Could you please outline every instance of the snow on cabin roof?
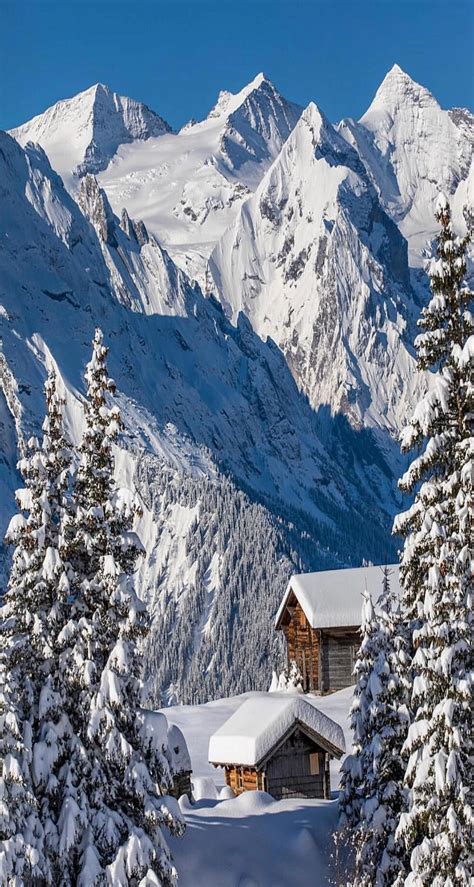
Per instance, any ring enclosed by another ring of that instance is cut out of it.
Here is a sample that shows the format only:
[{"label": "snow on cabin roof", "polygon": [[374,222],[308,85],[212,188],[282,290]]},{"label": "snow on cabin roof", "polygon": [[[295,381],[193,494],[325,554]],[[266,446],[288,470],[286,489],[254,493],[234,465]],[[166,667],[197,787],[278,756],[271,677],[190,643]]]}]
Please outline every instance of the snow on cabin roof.
[{"label": "snow on cabin roof", "polygon": [[[361,625],[362,593],[366,587],[375,605],[382,591],[382,566],[377,566],[365,567],[316,572],[292,576],[276,617],[275,626],[279,629],[281,619],[292,591],[302,608],[312,628],[348,627]],[[399,565],[389,565],[390,575],[390,587],[400,595],[399,574]]]},{"label": "snow on cabin roof", "polygon": [[300,695],[289,695],[285,693],[276,693],[249,698],[244,702],[210,739],[209,748],[209,759],[211,763],[253,766],[259,765],[298,720],[320,739],[323,747],[328,746],[328,750],[339,756],[345,751],[345,745],[343,732],[341,726],[324,714],[310,701],[311,697]]}]

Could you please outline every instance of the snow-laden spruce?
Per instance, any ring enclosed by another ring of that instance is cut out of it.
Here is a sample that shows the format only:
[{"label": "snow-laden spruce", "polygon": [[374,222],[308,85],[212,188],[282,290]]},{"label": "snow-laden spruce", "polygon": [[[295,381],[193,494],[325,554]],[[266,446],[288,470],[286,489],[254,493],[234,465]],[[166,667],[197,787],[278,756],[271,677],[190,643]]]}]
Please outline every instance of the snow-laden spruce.
[{"label": "snow-laden spruce", "polygon": [[402,866],[399,849],[395,846],[394,833],[404,800],[401,751],[408,727],[407,693],[408,685],[406,674],[409,661],[404,636],[399,600],[390,590],[389,574],[386,568],[383,574],[383,587],[375,612],[370,595],[365,591],[361,623],[362,640],[355,668],[356,684],[351,713],[351,725],[354,736],[352,754],[347,757],[343,765],[340,797],[342,838],[352,847],[354,857],[354,883],[361,887],[388,887],[392,885]]},{"label": "snow-laden spruce", "polygon": [[374,664],[377,652],[375,640],[377,632],[377,627],[372,599],[366,590],[363,595],[361,623],[361,641],[354,669],[356,681],[350,713],[350,723],[353,736],[353,742],[351,754],[347,756],[342,766],[341,791],[339,800],[341,813],[340,826],[348,834],[359,827],[365,788],[364,779],[364,763],[363,759],[371,701],[369,680]]},{"label": "snow-laden spruce", "polygon": [[118,409],[107,405],[108,396],[114,393],[114,382],[108,377],[102,332],[97,329],[93,342],[93,355],[86,372],[85,430],[79,450],[80,460],[73,484],[73,521],[68,534],[68,547],[73,576],[73,601],[71,619],[65,633],[71,648],[69,670],[72,723],[81,741],[70,764],[81,789],[82,806],[71,804],[62,831],[62,856],[67,860],[69,883],[84,887],[95,884],[132,885],[175,885],[177,876],[161,830],[163,825],[177,835],[184,829],[177,802],[166,794],[172,780],[166,746],[165,719],[141,708],[141,644],[149,627],[145,608],[134,592],[130,579],[143,548],[132,527],[139,506],[132,494],[115,487],[113,445],[122,424]]},{"label": "snow-laden spruce", "polygon": [[0,654],[1,685],[0,710],[0,882],[18,885],[31,882],[54,883],[59,875],[56,867],[58,838],[56,826],[62,793],[59,789],[62,766],[69,756],[72,738],[70,725],[65,711],[66,701],[59,650],[58,637],[66,619],[68,586],[67,567],[62,558],[62,530],[71,455],[62,427],[61,402],[54,373],[48,377],[45,386],[47,409],[41,445],[36,438],[30,438],[18,466],[26,486],[15,494],[20,512],[12,518],[5,539],[15,546],[9,582],[1,613]]},{"label": "snow-laden spruce", "polygon": [[383,591],[377,602],[376,631],[373,642],[374,661],[369,677],[366,698],[368,714],[365,724],[365,730],[362,767],[364,780],[363,799],[360,810],[360,826],[363,838],[359,846],[356,883],[362,887],[390,887],[403,870],[403,853],[394,836],[400,814],[404,808],[405,796],[403,785],[404,768],[401,753],[408,728],[409,655],[405,628],[399,599],[390,589],[389,571],[385,567],[383,577]]},{"label": "snow-laden spruce", "polygon": [[474,329],[471,294],[463,285],[469,234],[462,239],[453,234],[449,204],[442,195],[437,204],[436,217],[441,226],[436,259],[430,263],[432,297],[419,322],[423,330],[415,341],[420,369],[432,368],[435,374],[435,386],[418,405],[402,437],[402,450],[421,449],[400,481],[401,490],[416,493],[413,505],[396,519],[394,529],[405,537],[400,579],[404,590],[403,604],[410,621],[414,651],[411,705],[414,715],[404,749],[407,762],[405,781],[409,791],[407,812],[401,816],[397,836],[404,841],[410,868],[404,883],[409,887],[450,887],[469,884],[473,873],[472,838],[472,765],[469,761],[472,748],[472,612],[474,404]]}]

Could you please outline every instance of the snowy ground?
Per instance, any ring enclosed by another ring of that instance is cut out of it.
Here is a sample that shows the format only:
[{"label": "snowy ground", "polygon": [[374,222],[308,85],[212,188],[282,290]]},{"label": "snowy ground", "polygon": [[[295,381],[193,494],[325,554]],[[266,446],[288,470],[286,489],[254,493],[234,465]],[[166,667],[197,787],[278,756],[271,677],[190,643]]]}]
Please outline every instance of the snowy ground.
[{"label": "snowy ground", "polygon": [[[264,792],[248,792],[237,798],[219,798],[224,783],[222,771],[208,764],[208,739],[246,698],[267,694],[245,694],[197,706],[175,706],[164,710],[170,722],[178,725],[185,735],[191,757],[196,794],[201,798],[195,804],[181,803],[187,822],[187,831],[183,840],[172,839],[170,843],[179,873],[180,887],[311,887],[329,887],[329,868],[332,845],[331,836],[337,820],[337,801],[294,799],[276,802]],[[329,696],[317,698],[318,707],[342,726],[349,747],[348,713],[352,694],[352,687]],[[332,769],[332,790],[337,789],[339,762],[334,762]]]}]

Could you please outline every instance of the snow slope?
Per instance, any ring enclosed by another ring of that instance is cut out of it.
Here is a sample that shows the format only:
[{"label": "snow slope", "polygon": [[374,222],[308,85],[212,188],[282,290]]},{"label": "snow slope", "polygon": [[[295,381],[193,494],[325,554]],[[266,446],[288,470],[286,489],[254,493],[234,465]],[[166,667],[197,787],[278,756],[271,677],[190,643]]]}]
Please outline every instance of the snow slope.
[{"label": "snow slope", "polygon": [[[190,752],[194,781],[198,788],[199,801],[191,806],[186,800],[180,803],[188,825],[184,841],[172,840],[172,850],[183,887],[294,887],[329,887],[331,880],[332,837],[337,821],[337,802],[301,799],[274,801],[268,794],[261,792],[247,792],[236,798],[219,798],[223,781],[222,770],[213,768],[208,762],[209,739],[244,702],[258,702],[268,699],[268,693],[253,693],[219,700],[201,706],[176,706],[166,709],[167,720],[178,725],[184,734]],[[346,746],[350,747],[348,713],[352,696],[352,687],[329,696],[312,698],[316,706],[328,717],[340,724],[346,735]],[[332,762],[332,788],[337,791],[339,762]],[[272,698],[286,694],[271,694]]]},{"label": "snow slope", "polygon": [[71,98],[60,101],[28,122],[12,130],[10,134],[24,146],[30,141],[40,144],[46,152],[54,169],[60,174],[68,185],[73,185],[73,176],[81,176],[87,172],[96,173],[106,167],[120,145],[159,136],[170,131],[169,125],[145,105],[132,99],[120,96],[102,84],[97,84]]},{"label": "snow slope", "polygon": [[254,194],[244,205],[234,226],[224,235],[212,254],[210,268],[224,307],[234,320],[242,310],[261,337],[271,337],[281,348],[297,382],[315,409],[328,408],[331,414],[343,414],[354,424],[388,429],[394,435],[421,387],[408,341],[413,334],[414,296],[410,283],[405,240],[383,210],[356,151],[341,136],[314,104],[309,105]]}]

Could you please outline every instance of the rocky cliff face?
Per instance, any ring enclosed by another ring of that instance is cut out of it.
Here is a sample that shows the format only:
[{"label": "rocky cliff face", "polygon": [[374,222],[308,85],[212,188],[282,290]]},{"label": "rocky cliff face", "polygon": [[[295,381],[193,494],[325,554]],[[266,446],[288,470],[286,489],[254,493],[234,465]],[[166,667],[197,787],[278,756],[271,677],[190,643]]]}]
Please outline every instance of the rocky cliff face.
[{"label": "rocky cliff face", "polygon": [[386,427],[395,435],[413,395],[414,362],[409,345],[415,308],[408,267],[406,243],[382,207],[357,152],[343,139],[314,104],[310,104],[252,198],[245,204],[235,225],[225,234],[212,255],[210,267],[223,303],[234,320],[242,311],[262,338],[270,336],[282,350],[298,384],[316,410],[327,407],[332,414],[344,414],[354,426]]},{"label": "rocky cliff face", "polygon": [[410,245],[410,261],[416,265],[421,264],[421,252],[435,232],[434,209],[439,192],[443,191],[450,198],[457,221],[462,224],[462,205],[474,199],[473,157],[474,145],[474,117],[467,109],[443,110],[433,95],[424,87],[414,81],[396,64],[385,77],[369,108],[358,123],[349,119],[340,124],[340,132],[356,148],[379,195],[384,209],[397,224]]}]

